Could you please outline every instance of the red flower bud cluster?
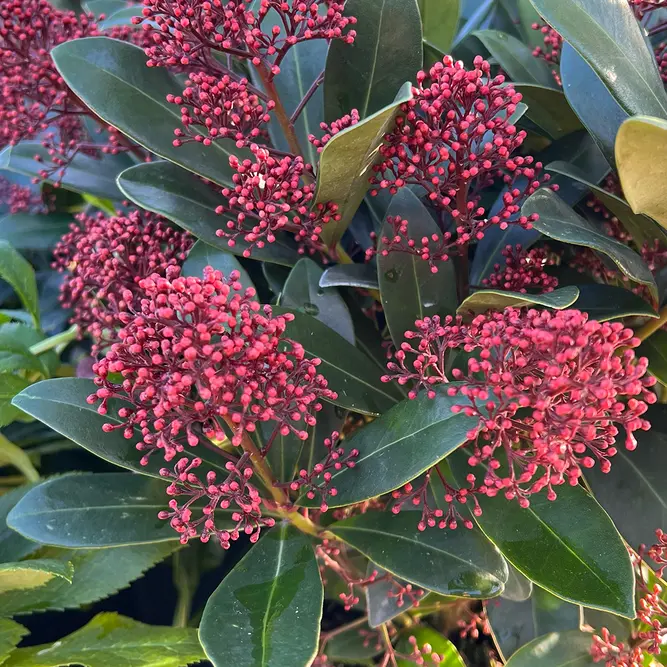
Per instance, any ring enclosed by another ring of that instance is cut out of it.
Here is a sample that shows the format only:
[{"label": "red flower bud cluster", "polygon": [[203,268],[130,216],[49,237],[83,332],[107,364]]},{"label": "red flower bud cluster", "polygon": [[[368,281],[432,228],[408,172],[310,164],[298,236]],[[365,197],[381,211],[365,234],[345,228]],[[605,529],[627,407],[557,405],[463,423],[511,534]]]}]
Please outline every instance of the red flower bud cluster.
[{"label": "red flower bud cluster", "polygon": [[274,101],[268,101],[265,108],[256,94],[249,92],[249,84],[247,79],[233,80],[231,76],[225,75],[220,78],[201,73],[192,73],[186,83],[186,87],[181,96],[167,95],[167,101],[181,106],[182,122],[185,127],[185,132],[179,128],[175,129],[174,133],[177,138],[173,143],[177,147],[189,141],[198,141],[207,146],[217,139],[233,139],[239,148],[249,145],[259,137],[263,126],[271,120],[268,112],[275,107]]},{"label": "red flower bud cluster", "polygon": [[28,187],[24,187],[13,183],[0,175],[0,204],[7,207],[10,214],[23,213],[46,213],[46,207],[40,195],[35,193]]},{"label": "red flower bud cluster", "polygon": [[[240,445],[245,435],[256,430],[258,422],[274,421],[284,436],[292,432],[302,439],[307,437],[306,427],[316,424],[315,414],[321,409],[320,399],[335,399],[336,394],[327,388],[327,381],[316,371],[320,359],[307,359],[303,347],[287,337],[285,330],[293,315],[273,316],[269,306],[262,307],[254,298],[254,288],[243,289],[236,271],[226,277],[207,266],[203,278],[179,276],[178,267],[169,267],[165,277],[155,274],[138,282],[143,295],[137,306],[129,289],[118,318],[124,325],[105,357],[93,367],[99,388],[90,402],[102,401],[98,411],[105,415],[108,399],[113,396],[128,400],[133,405],[120,411],[121,425],[105,425],[107,431],[121,428],[127,438],[134,438],[135,427],[140,430],[142,441],[136,447],[146,453],[145,459],[160,448],[169,461],[187,445],[196,446],[202,437],[223,441],[226,436],[223,423],[231,428],[233,445]],[[113,374],[120,374],[123,380],[118,384],[113,381]]]},{"label": "red flower bud cluster", "polygon": [[[178,461],[173,472],[165,468],[160,470],[161,475],[173,481],[167,488],[167,494],[174,497],[169,502],[170,511],[162,511],[157,515],[161,519],[169,519],[171,525],[181,536],[181,542],[185,544],[191,539],[198,537],[204,544],[214,536],[224,549],[229,549],[231,542],[237,540],[241,534],[248,535],[251,543],[255,543],[259,538],[262,527],[271,527],[276,524],[274,518],[264,518],[261,513],[261,498],[256,488],[249,483],[253,473],[248,461],[248,454],[244,454],[236,463],[229,461],[225,466],[229,474],[223,482],[218,482],[216,473],[209,470],[203,482],[193,470],[202,465],[202,460],[198,458],[193,459],[183,458]],[[222,528],[216,527],[216,510],[225,510],[230,513],[233,526]],[[178,498],[187,497],[186,501],[180,504]],[[206,498],[207,502],[202,508],[201,501]],[[193,518],[194,511],[202,514]]]},{"label": "red flower bud cluster", "polygon": [[504,267],[499,264],[494,265],[494,272],[481,282],[487,288],[526,293],[529,289],[544,293],[553,291],[559,284],[558,278],[550,275],[544,271],[544,267],[557,265],[558,261],[557,256],[549,251],[549,247],[535,248],[525,251],[520,244],[513,247],[509,245],[501,252],[506,258]]},{"label": "red flower bud cluster", "polygon": [[355,36],[355,30],[345,31],[348,26],[356,23],[356,18],[343,15],[344,4],[335,0],[261,0],[256,8],[250,9],[251,3],[243,0],[144,0],[143,16],[133,19],[137,24],[142,22],[153,43],[146,50],[149,66],[164,66],[174,69],[223,73],[225,69],[216,58],[214,52],[224,53],[250,60],[254,65],[268,67],[270,79],[280,72],[280,64],[291,47],[298,43],[312,39],[341,40],[351,44]]},{"label": "red flower bud cluster", "polygon": [[[598,464],[605,473],[610,470],[610,460],[616,453],[616,440],[620,426],[626,431],[625,446],[629,451],[637,447],[633,431],[651,428],[641,416],[657,398],[649,389],[656,381],[647,375],[647,358],[636,359],[633,349],[641,343],[621,323],[601,323],[574,309],[554,312],[509,308],[475,317],[469,325],[448,316],[443,323],[437,316],[416,322],[417,332],[405,332],[409,341],[402,344],[382,381],[396,380],[401,384],[414,383],[408,395],[413,399],[422,386],[434,398],[437,385],[446,384],[447,394],[468,399],[453,410],[478,419],[477,425],[468,433],[471,466],[486,465],[487,469],[478,492],[491,496],[501,493],[508,499],[517,499],[522,506],[529,506],[528,496],[547,487],[549,500],[557,497],[553,487],[564,483],[577,484],[582,470]],[[459,349],[471,355],[466,373],[454,368],[450,376],[461,383],[449,384],[446,368],[448,350]]]},{"label": "red flower bud cluster", "polygon": [[318,153],[321,153],[325,146],[335,135],[352,126],[358,124],[360,117],[359,113],[357,109],[352,109],[350,113],[334,121],[330,125],[324,122],[320,123],[320,128],[326,133],[319,139],[314,135],[309,135],[308,139],[312,145],[318,149]]},{"label": "red flower bud cluster", "polygon": [[134,210],[125,215],[110,217],[100,213],[94,216],[79,214],[67,233],[55,247],[53,267],[69,274],[61,288],[60,300],[64,308],[73,308],[72,321],[88,332],[99,346],[107,338],[114,339],[114,334],[109,335],[104,330],[113,330],[123,324],[118,316],[141,297],[140,280],[154,274],[165,275],[168,267],[179,266],[184,260],[192,244],[192,237],[186,232],[178,231],[169,226],[158,216],[144,211]]},{"label": "red flower bud cluster", "polygon": [[249,257],[253,247],[263,248],[266,243],[273,243],[276,239],[276,233],[286,230],[294,233],[297,240],[302,246],[302,253],[307,246],[314,253],[323,226],[332,220],[339,220],[338,207],[334,203],[317,204],[311,209],[315,194],[315,186],[302,184],[303,174],[311,172],[311,167],[300,157],[273,157],[267,149],[252,145],[254,160],[248,159],[241,161],[234,156],[230,157],[230,164],[237,173],[233,177],[234,188],[222,188],[222,193],[228,200],[228,206],[218,206],[215,212],[228,218],[225,228],[217,230],[217,236],[228,238],[228,246],[233,247],[240,236],[250,247],[243,251],[244,256]]}]

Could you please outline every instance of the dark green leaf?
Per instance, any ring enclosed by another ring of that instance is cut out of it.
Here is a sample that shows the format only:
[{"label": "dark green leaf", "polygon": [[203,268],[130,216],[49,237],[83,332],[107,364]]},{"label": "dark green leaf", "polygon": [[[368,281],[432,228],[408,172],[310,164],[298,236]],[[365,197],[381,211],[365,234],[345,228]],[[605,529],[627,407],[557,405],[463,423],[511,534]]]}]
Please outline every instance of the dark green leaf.
[{"label": "dark green leaf", "polygon": [[326,654],[330,660],[338,663],[358,665],[380,654],[384,651],[384,645],[381,638],[367,640],[365,636],[361,634],[359,630],[364,628],[362,624],[361,628],[354,627],[347,631],[335,636],[326,643]]},{"label": "dark green leaf", "polygon": [[[426,644],[430,645],[432,652],[437,654],[441,660],[437,663],[441,667],[465,667],[465,663],[452,642],[440,633],[426,625],[404,629],[400,635],[396,647],[399,652],[405,655],[409,655],[413,651],[413,647],[410,642],[410,637],[414,637],[417,641],[417,645],[420,649]],[[401,658],[397,658],[397,667],[410,667],[414,664],[412,660],[408,660]],[[426,666],[430,662],[427,657]]]},{"label": "dark green leaf", "polygon": [[296,310],[314,317],[326,325],[352,344],[355,344],[354,328],[350,314],[345,303],[335,288],[324,288],[319,285],[324,272],[315,262],[308,258],[302,258],[293,268],[284,285],[279,301],[280,306]]},{"label": "dark green leaf", "polygon": [[19,297],[25,309],[31,314],[35,327],[39,328],[40,322],[37,287],[34,270],[28,261],[23,258],[7,241],[0,240],[0,277],[10,284]]},{"label": "dark green leaf", "polygon": [[[382,374],[378,366],[362,352],[324,324],[309,315],[294,311],[295,319],[287,325],[286,336],[302,345],[309,357],[316,357],[323,360],[318,369],[327,379],[329,388],[337,392],[338,398],[333,403],[347,409],[366,414],[380,414],[386,411],[402,397],[391,385],[382,383],[380,379]],[[287,310],[274,307],[274,312],[279,314]]]},{"label": "dark green leaf", "polygon": [[22,335],[27,326],[21,325],[17,326],[11,322],[0,325],[0,373],[9,373],[21,370],[33,371],[48,377],[49,369],[44,358],[34,355],[30,350],[30,346]]},{"label": "dark green leaf", "polygon": [[648,45],[641,28],[628,4],[616,1],[611,8],[608,0],[560,0],[555,3],[551,0],[531,0],[536,9],[557,32],[564,37],[591,66],[626,112],[632,115],[644,114],[662,117],[667,116],[667,95],[658,71],[654,54]]},{"label": "dark green leaf", "polygon": [[353,109],[357,109],[361,119],[365,119],[391,105],[397,91],[406,80],[411,82],[423,64],[422,35],[421,21],[417,0],[380,0],[370,3],[365,0],[348,0],[345,7],[345,14],[356,17],[357,22],[354,28],[357,33],[354,43],[350,45],[341,40],[334,40],[330,46],[326,64],[324,90],[325,119],[330,122],[348,113]]},{"label": "dark green leaf", "polygon": [[[378,250],[378,278],[383,309],[392,338],[397,349],[404,340],[405,331],[414,331],[416,320],[437,314],[443,316],[454,313],[457,305],[456,278],[453,261],[441,262],[436,273],[432,272],[428,262],[417,256],[402,252],[388,252],[385,257],[382,253],[384,247],[381,240]],[[439,233],[439,229],[422,203],[409,189],[403,188],[394,196],[387,212],[387,217],[400,217],[409,221],[409,237],[419,243],[421,239]],[[386,222],[381,237],[393,237],[391,226]]]},{"label": "dark green leaf", "polygon": [[379,287],[376,268],[370,263],[362,264],[339,264],[326,269],[320,279],[319,283],[320,287],[341,287],[345,286],[356,287],[369,290],[378,290]]},{"label": "dark green leaf", "polygon": [[269,531],[231,571],[209,599],[204,610],[199,632],[201,642],[208,657],[215,667],[281,667],[310,664],[317,652],[323,601],[323,587],[313,549],[307,537],[286,523],[281,523]]},{"label": "dark green leaf", "polygon": [[592,642],[592,635],[581,632],[577,630],[560,633],[551,633],[535,639],[515,653],[506,664],[506,667],[594,667],[594,663],[590,653],[590,649]]},{"label": "dark green leaf", "polygon": [[335,202],[338,206],[338,212],[341,218],[338,222],[331,222],[324,226],[322,237],[329,246],[334,246],[340,239],[350,223],[369,188],[369,179],[373,166],[379,157],[378,148],[383,140],[384,135],[394,126],[400,105],[412,99],[411,83],[404,83],[393,102],[356,125],[350,127],[335,135],[326,145],[320,156],[316,196],[316,203]]},{"label": "dark green leaf", "polygon": [[0,595],[0,617],[31,613],[36,611],[55,610],[74,608],[100,600],[124,588],[131,582],[139,577],[147,570],[182,546],[177,542],[168,542],[107,549],[81,550],[72,550],[49,547],[42,548],[39,553],[40,558],[56,559],[64,563],[71,562],[74,569],[72,584],[61,578],[54,578],[43,586],[29,591],[11,591]]},{"label": "dark green leaf", "polygon": [[[123,437],[123,428],[107,433],[102,430],[104,423],[120,424],[121,420],[117,417],[118,411],[125,403],[114,400],[109,401],[109,409],[107,415],[100,415],[97,411],[98,404],[90,405],[86,399],[98,389],[90,379],[59,378],[41,382],[30,386],[14,398],[14,404],[22,410],[99,457],[118,466],[147,475],[158,477],[160,468],[164,467],[164,462],[158,457],[149,457],[146,467],[139,464],[143,454],[135,448],[140,436],[130,439]],[[197,456],[205,461],[206,465],[223,473],[225,460],[201,446],[194,450],[188,447],[182,452],[182,456]]]},{"label": "dark green leaf", "polygon": [[537,12],[529,0],[517,0],[516,4],[519,17],[520,27],[520,31],[524,41],[533,49],[536,47],[544,48],[544,36],[540,29],[533,29],[534,24],[542,25],[543,21],[541,17]]},{"label": "dark green leaf", "polygon": [[18,561],[36,551],[41,546],[34,542],[26,539],[11,529],[6,524],[6,519],[9,512],[14,506],[34,485],[28,484],[17,488],[0,496],[0,563],[12,562]]},{"label": "dark green leaf", "polygon": [[667,332],[663,330],[657,330],[649,339],[645,340],[637,351],[637,354],[648,358],[649,362],[649,372],[656,377],[661,384],[667,386]]},{"label": "dark green leaf", "polygon": [[574,305],[577,309],[588,313],[591,319],[606,321],[634,316],[657,318],[658,316],[648,303],[628,289],[608,285],[596,284],[578,285],[580,295]]},{"label": "dark green leaf", "polygon": [[0,220],[0,239],[6,241],[19,250],[50,250],[64,234],[69,231],[69,225],[72,221],[72,215],[58,213],[45,215],[45,214],[16,213],[5,217]]},{"label": "dark green leaf", "polygon": [[[622,540],[610,518],[595,500],[582,487],[565,484],[556,488],[557,500],[549,502],[545,492],[531,495],[529,508],[521,508],[516,501],[508,501],[502,493],[494,497],[480,496],[479,500],[483,513],[476,519],[481,529],[500,550],[508,561],[530,580],[558,597],[577,604],[609,611],[630,618],[634,618],[634,577],[628,553]],[[471,452],[464,448],[448,459],[456,478],[461,482],[472,470],[466,461]]]},{"label": "dark green leaf", "polygon": [[499,310],[512,306],[517,307],[532,304],[560,310],[570,307],[579,298],[579,291],[577,287],[569,286],[550,292],[536,295],[498,290],[481,290],[474,293],[463,301],[456,312],[460,314],[472,313],[477,314],[485,312],[490,309]]},{"label": "dark green leaf", "polygon": [[68,548],[93,548],[158,542],[178,539],[178,535],[167,521],[158,519],[158,513],[167,507],[166,482],[130,473],[86,473],[62,476],[46,481],[30,490],[10,512],[7,519],[8,525],[25,537],[41,543]]},{"label": "dark green leaf", "polygon": [[166,101],[167,94],[178,94],[183,88],[163,67],[147,67],[144,50],[128,43],[104,37],[92,37],[66,42],[53,49],[51,54],[55,64],[70,89],[93,111],[101,118],[118,129],[137,143],[158,155],[219,184],[227,184],[229,179],[228,159],[230,155],[245,156],[245,151],[237,148],[232,140],[215,141],[208,147],[201,142],[189,142],[174,148],[174,129],[181,127],[181,116],[179,106]]},{"label": "dark green leaf", "polygon": [[[226,203],[225,199],[212,188],[176,165],[169,162],[158,161],[151,163],[138,165],[122,172],[118,179],[118,184],[123,193],[142,208],[163,215],[213,247],[241,256],[248,246],[244,241],[240,240],[232,247],[229,246],[227,240],[216,236],[216,230],[224,226],[225,218],[215,213],[217,207]],[[291,266],[298,260],[299,256],[296,251],[279,240],[262,248],[253,248],[252,255],[255,259]]]},{"label": "dark green leaf", "polygon": [[553,88],[527,83],[519,83],[514,85],[515,89],[523,96],[522,102],[528,106],[525,116],[548,134],[553,139],[559,139],[567,135],[582,129],[582,124],[568,103],[566,98],[561,91]]},{"label": "dark green leaf", "polygon": [[506,563],[495,548],[477,531],[460,530],[450,531],[431,529],[422,532],[418,530],[419,513],[405,511],[397,515],[387,512],[370,512],[337,522],[328,529],[340,539],[361,552],[372,561],[393,574],[423,588],[443,594],[462,597],[483,598],[493,597],[501,593],[508,576]]},{"label": "dark green leaf", "polygon": [[519,602],[529,599],[533,590],[533,583],[511,565],[509,565],[509,577],[501,598],[515,602]]},{"label": "dark green leaf", "polygon": [[497,30],[481,30],[473,33],[482,43],[513,81],[532,84],[549,88],[555,88],[555,81],[551,70],[545,61],[534,57],[530,48],[513,36]]},{"label": "dark green leaf", "polygon": [[[373,628],[378,627],[413,607],[415,605],[408,596],[404,596],[401,607],[398,603],[400,599],[388,595],[396,590],[394,584],[394,579],[387,577],[387,572],[370,561],[367,570],[367,578],[374,572],[378,573],[376,581],[365,587],[366,607],[368,618],[368,625]],[[404,586],[407,582],[400,580],[395,581]]]},{"label": "dark green leaf", "polygon": [[0,619],[0,664],[3,664],[20,641],[22,637],[28,634],[28,630],[11,619]]},{"label": "dark green leaf", "polygon": [[551,189],[543,188],[528,198],[522,209],[523,215],[539,214],[539,219],[534,222],[533,226],[547,236],[565,243],[592,248],[608,256],[626,276],[640,283],[648,285],[651,290],[656,291],[655,280],[643,259],[626,245],[609,237],[575,212],[559,197]]},{"label": "dark green leaf", "polygon": [[22,562],[4,563],[0,565],[0,594],[11,591],[21,591],[39,587],[58,576],[71,584],[73,573],[72,564],[53,559],[30,559]]},{"label": "dark green leaf", "polygon": [[433,47],[443,54],[449,53],[457,28],[460,11],[460,0],[418,0],[425,43]]},{"label": "dark green leaf", "polygon": [[74,664],[90,667],[117,667],[124,665],[140,667],[185,667],[190,664],[202,661],[205,657],[194,628],[181,628],[146,625],[114,613],[104,612],[97,615],[83,627],[53,644],[33,646],[16,650],[4,667],[58,667]]}]

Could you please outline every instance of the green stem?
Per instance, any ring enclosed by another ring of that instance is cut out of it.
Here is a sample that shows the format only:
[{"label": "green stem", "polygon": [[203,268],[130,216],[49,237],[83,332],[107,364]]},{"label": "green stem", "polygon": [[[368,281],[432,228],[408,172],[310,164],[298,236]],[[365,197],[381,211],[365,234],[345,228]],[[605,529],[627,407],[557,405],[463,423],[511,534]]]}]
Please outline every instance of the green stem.
[{"label": "green stem", "polygon": [[192,602],[199,578],[197,564],[191,553],[188,558],[188,552],[184,550],[175,553],[173,557],[173,579],[174,585],[177,591],[177,601],[173,619],[172,627],[183,628],[189,627],[188,626],[192,608]]},{"label": "green stem", "polygon": [[650,337],[654,333],[663,327],[667,322],[667,306],[660,310],[659,319],[653,319],[648,322],[636,332],[636,336],[643,341]]},{"label": "green stem", "polygon": [[46,339],[30,347],[30,352],[35,355],[39,355],[59,346],[61,350],[77,337],[78,333],[78,325],[72,325],[69,329]]}]

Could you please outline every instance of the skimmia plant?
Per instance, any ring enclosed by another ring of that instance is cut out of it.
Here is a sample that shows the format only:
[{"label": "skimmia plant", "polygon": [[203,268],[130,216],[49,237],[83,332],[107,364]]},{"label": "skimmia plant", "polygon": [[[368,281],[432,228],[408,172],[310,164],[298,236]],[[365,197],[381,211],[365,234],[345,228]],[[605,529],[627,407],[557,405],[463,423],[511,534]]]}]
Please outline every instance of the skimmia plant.
[{"label": "skimmia plant", "polygon": [[5,667],[132,666],[305,667],[440,665],[446,667],[654,667],[667,664],[667,206],[667,3],[663,0],[178,0],[0,0],[0,427],[0,663]]}]

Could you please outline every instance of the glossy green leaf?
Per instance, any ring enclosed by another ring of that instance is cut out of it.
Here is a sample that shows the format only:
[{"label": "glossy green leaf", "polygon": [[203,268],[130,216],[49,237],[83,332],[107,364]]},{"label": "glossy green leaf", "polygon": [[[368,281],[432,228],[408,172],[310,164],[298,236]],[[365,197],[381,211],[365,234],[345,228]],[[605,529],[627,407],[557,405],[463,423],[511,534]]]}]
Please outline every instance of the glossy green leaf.
[{"label": "glossy green leaf", "polygon": [[667,524],[667,481],[663,473],[667,460],[667,405],[657,404],[650,407],[643,417],[651,423],[650,431],[634,431],[638,443],[637,450],[629,451],[624,446],[625,432],[621,432],[617,439],[617,453],[611,460],[611,471],[605,475],[598,466],[586,471],[585,476],[596,498],[610,515],[618,529],[632,548],[638,548],[640,544],[651,544],[655,542],[655,529]]},{"label": "glossy green leaf", "polygon": [[69,225],[72,221],[72,215],[58,213],[47,214],[16,213],[5,217],[0,220],[0,239],[9,243],[18,250],[51,250],[63,235],[69,231]]},{"label": "glossy green leaf", "polygon": [[26,539],[8,527],[6,523],[6,518],[13,506],[35,485],[31,484],[26,484],[0,496],[0,563],[13,562],[18,561],[31,554],[38,549],[40,545],[30,540]]},{"label": "glossy green leaf", "polygon": [[181,547],[179,543],[173,541],[153,544],[128,546],[113,549],[71,550],[52,547],[44,547],[38,552],[41,558],[56,559],[64,563],[71,562],[74,569],[71,583],[61,578],[55,578],[40,587],[26,591],[11,591],[0,594],[0,617],[32,613],[38,611],[70,609],[91,603],[109,596],[126,586],[146,571]]},{"label": "glossy green leaf", "polygon": [[658,71],[654,55],[645,40],[643,32],[628,3],[620,0],[531,0],[538,12],[588,62],[626,112],[632,115],[643,114],[667,117],[667,95]]},{"label": "glossy green leaf", "polygon": [[370,263],[362,264],[338,264],[326,269],[320,279],[319,283],[320,287],[341,287],[343,286],[356,287],[369,290],[378,290],[379,288],[377,273],[374,266]]},{"label": "glossy green leaf", "polygon": [[434,47],[441,53],[448,53],[452,44],[456,31],[460,14],[460,0],[418,0],[425,43]]},{"label": "glossy green leaf", "polygon": [[354,29],[357,33],[354,43],[350,45],[341,40],[333,40],[329,49],[325,72],[324,94],[325,118],[330,122],[357,108],[361,119],[365,119],[391,105],[397,91],[405,81],[412,81],[423,64],[422,33],[421,20],[417,0],[380,0],[370,3],[365,0],[347,0],[344,13],[357,19]]},{"label": "glossy green leaf", "polygon": [[50,374],[50,363],[51,359],[44,355],[36,356],[30,350],[30,346],[38,342],[42,337],[38,332],[23,324],[11,323],[0,324],[0,373],[9,373],[23,369],[36,372],[46,377]]},{"label": "glossy green leaf", "polygon": [[543,130],[553,139],[559,139],[572,133],[583,129],[582,124],[570,106],[562,91],[549,87],[527,83],[518,83],[513,86],[523,97],[522,102],[528,106],[525,116]]},{"label": "glossy green leaf", "polygon": [[591,319],[606,321],[634,316],[657,318],[657,314],[648,303],[628,289],[607,285],[591,283],[578,286],[580,294],[574,305],[577,309],[588,313]]},{"label": "glossy green leaf", "polygon": [[[328,501],[331,507],[339,507],[364,501],[396,489],[417,477],[467,440],[466,435],[474,425],[475,419],[452,411],[452,406],[461,403],[460,397],[450,397],[443,390],[432,400],[424,393],[414,400],[406,399],[386,412],[345,441],[346,452],[356,448],[359,452],[353,468],[345,467],[332,474],[332,483],[338,493]],[[307,506],[318,507],[317,501],[309,501],[304,497],[299,500]]]},{"label": "glossy green leaf", "polygon": [[663,330],[658,330],[645,340],[637,351],[637,354],[648,358],[649,362],[649,372],[656,377],[661,384],[667,386],[667,332]]},{"label": "glossy green leaf", "polygon": [[[132,164],[132,160],[124,153],[114,156],[102,154],[100,158],[78,153],[68,165],[61,179],[62,187],[74,192],[85,193],[118,201],[122,196],[115,182],[117,174]],[[39,142],[22,142],[15,146],[8,146],[0,154],[0,168],[42,180],[38,173],[51,161],[47,151]],[[53,183],[60,175],[54,174],[47,182]],[[35,161],[35,156],[39,156],[42,162]]]},{"label": "glossy green leaf", "polygon": [[[212,188],[176,165],[169,162],[160,161],[152,163],[137,165],[121,173],[118,179],[119,187],[126,196],[144,209],[163,215],[213,247],[241,256],[248,246],[243,240],[238,240],[234,246],[230,247],[227,240],[216,236],[216,230],[224,226],[225,218],[215,213],[217,207],[226,203],[225,199]],[[296,249],[286,246],[280,239],[262,248],[253,248],[252,255],[254,259],[292,266],[299,258]]]},{"label": "glossy green leaf", "polygon": [[533,49],[536,47],[544,48],[544,36],[539,29],[534,29],[533,25],[537,23],[539,25],[543,23],[542,17],[538,13],[532,5],[530,0],[516,0],[520,31],[524,41]]},{"label": "glossy green leaf", "polygon": [[647,265],[639,255],[624,244],[611,238],[576,213],[559,197],[550,189],[542,188],[528,198],[522,209],[523,215],[539,214],[539,219],[534,222],[533,226],[547,236],[562,242],[594,249],[608,256],[624,274],[637,282],[648,285],[650,289],[656,290],[655,281]]},{"label": "glossy green leaf", "polygon": [[412,99],[411,83],[404,83],[393,102],[356,125],[350,127],[335,135],[326,145],[320,156],[316,196],[316,203],[325,203],[331,201],[338,205],[338,213],[341,217],[340,221],[328,223],[324,228],[321,237],[328,245],[333,246],[338,242],[347,228],[369,188],[369,179],[373,166],[379,157],[378,149],[383,140],[384,135],[394,126],[400,105]]},{"label": "glossy green leaf", "polygon": [[[496,497],[478,496],[483,513],[476,520],[483,532],[496,545],[511,564],[529,579],[551,593],[567,601],[612,612],[632,619],[635,613],[634,577],[628,553],[621,537],[606,512],[582,487],[565,484],[555,489],[558,496],[556,501],[548,501],[545,492],[531,495],[529,507],[524,509],[515,501],[509,501],[500,493]],[[448,459],[457,481],[465,480],[471,469],[467,462],[470,452],[464,448]]]},{"label": "glossy green leaf", "polygon": [[18,644],[23,636],[28,635],[28,630],[21,625],[10,619],[0,619],[0,665],[4,663]]},{"label": "glossy green leaf", "polygon": [[450,531],[434,529],[418,531],[419,513],[404,511],[397,515],[390,512],[370,512],[343,520],[329,526],[329,530],[338,538],[358,550],[379,566],[397,576],[421,587],[441,594],[461,597],[488,598],[500,594],[508,575],[506,563],[495,548],[477,531],[458,530]]},{"label": "glossy green leaf", "polygon": [[279,301],[280,306],[296,310],[312,316],[336,332],[351,344],[355,344],[354,328],[350,314],[345,303],[335,288],[324,288],[319,285],[324,272],[314,261],[308,258],[303,258],[294,266],[285,283]]},{"label": "glossy green leaf", "polygon": [[39,645],[16,650],[5,665],[9,667],[59,667],[74,664],[90,667],[117,667],[124,665],[135,667],[186,667],[190,664],[204,660],[205,656],[197,638],[197,631],[193,628],[179,628],[147,625],[114,613],[104,612],[97,615],[83,627],[53,644]]},{"label": "glossy green leaf", "polygon": [[[237,149],[233,140],[219,140],[206,147],[200,142],[188,142],[179,147],[173,145],[174,129],[181,127],[181,116],[179,106],[166,101],[167,94],[179,94],[183,87],[162,67],[147,67],[143,49],[128,43],[104,37],[91,37],[62,43],[51,54],[56,67],[71,90],[93,111],[106,122],[117,128],[131,139],[156,154],[219,184],[227,184],[229,171],[228,160],[230,155],[245,156],[245,151]],[[192,131],[198,131],[196,126],[191,126]],[[141,114],[135,113],[140,108]]]},{"label": "glossy green leaf", "polygon": [[[108,413],[102,416],[97,412],[98,404],[89,404],[86,399],[97,390],[92,380],[73,378],[59,378],[33,384],[14,397],[14,405],[74,442],[103,459],[118,466],[147,475],[158,477],[160,468],[164,467],[164,462],[158,457],[149,457],[146,467],[139,464],[143,454],[135,448],[139,438],[125,439],[122,428],[107,433],[102,430],[104,423],[120,424],[121,420],[117,416],[123,402],[116,400],[109,401]],[[180,456],[197,456],[205,461],[207,466],[225,474],[225,459],[202,447],[194,448],[187,447]]]},{"label": "glossy green leaf", "polygon": [[68,548],[93,548],[168,541],[179,537],[167,521],[158,519],[158,513],[167,507],[166,482],[130,473],[83,473],[63,476],[48,480],[30,490],[10,512],[7,518],[8,525],[25,537],[41,543]]},{"label": "glossy green leaf", "polygon": [[456,311],[460,314],[479,314],[491,309],[500,310],[511,306],[520,307],[531,304],[561,310],[569,307],[579,298],[579,291],[577,287],[569,286],[541,294],[527,294],[498,290],[482,290],[475,292],[464,300]]},{"label": "glossy green leaf", "polygon": [[73,574],[73,569],[70,563],[66,563],[53,559],[34,559],[21,562],[0,564],[0,593],[17,590],[26,590],[42,586],[55,577],[59,577],[71,583]]},{"label": "glossy green leaf", "polygon": [[[441,660],[437,663],[441,667],[465,667],[465,663],[454,645],[450,640],[440,633],[426,625],[404,629],[399,636],[396,647],[399,652],[406,655],[412,654],[413,648],[410,642],[410,638],[414,637],[417,642],[417,646],[421,648],[426,644],[430,645],[433,653],[436,653]],[[397,667],[410,667],[414,664],[412,660],[408,660],[401,658],[397,658]],[[427,657],[424,665],[429,665],[429,661]]]},{"label": "glossy green leaf", "polygon": [[[286,523],[281,523],[269,531],[231,571],[209,599],[204,610],[199,631],[200,640],[209,659],[215,667],[280,667],[310,664],[317,652],[323,601],[323,587],[312,545],[307,537]],[[229,627],[235,628],[230,635]]]},{"label": "glossy green leaf", "polygon": [[554,88],[556,84],[551,70],[545,61],[534,57],[530,48],[511,35],[497,30],[481,30],[473,33],[484,45],[494,58],[513,81],[525,83],[529,83],[548,88]]},{"label": "glossy green leaf", "polygon": [[524,601],[530,598],[533,590],[533,583],[511,565],[509,565],[509,576],[504,590],[501,596],[504,599],[516,602]]},{"label": "glossy green leaf", "polygon": [[592,635],[581,632],[577,630],[566,632],[554,632],[535,639],[515,653],[506,664],[506,667],[594,667],[595,664],[590,654],[590,649],[592,642]]},{"label": "glossy green leaf", "polygon": [[372,628],[376,628],[389,621],[411,608],[415,605],[407,595],[403,597],[401,607],[398,598],[389,594],[395,591],[394,580],[404,586],[407,582],[389,577],[387,572],[369,561],[366,574],[369,578],[373,572],[377,573],[376,581],[365,587],[366,609],[368,616],[368,625]]},{"label": "glossy green leaf", "polygon": [[[382,254],[384,246],[380,239],[377,262],[381,301],[392,339],[397,348],[405,340],[404,333],[415,329],[415,321],[437,314],[443,317],[455,312],[457,303],[456,278],[453,261],[440,262],[437,273],[433,273],[428,262],[417,256],[402,252],[389,252],[386,256]],[[409,237],[419,243],[421,239],[439,233],[438,227],[421,201],[408,188],[403,188],[394,196],[387,212],[387,217],[400,217],[409,221]],[[380,237],[393,237],[391,226],[386,222]]]},{"label": "glossy green leaf", "polygon": [[[398,401],[402,397],[391,385],[380,382],[382,373],[376,364],[363,353],[331,329],[313,317],[300,312],[289,311],[295,315],[294,320],[287,325],[286,336],[301,344],[309,357],[316,357],[322,360],[318,370],[328,381],[328,387],[338,394],[337,400],[331,402],[344,408],[365,414],[382,414]],[[275,307],[273,312],[280,313],[287,310]]]},{"label": "glossy green leaf", "polygon": [[39,329],[40,323],[39,306],[35,273],[30,263],[26,260],[6,241],[0,239],[0,277],[10,284],[19,297],[25,309],[31,314],[35,327]]}]

